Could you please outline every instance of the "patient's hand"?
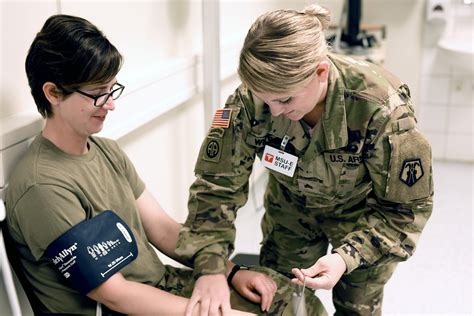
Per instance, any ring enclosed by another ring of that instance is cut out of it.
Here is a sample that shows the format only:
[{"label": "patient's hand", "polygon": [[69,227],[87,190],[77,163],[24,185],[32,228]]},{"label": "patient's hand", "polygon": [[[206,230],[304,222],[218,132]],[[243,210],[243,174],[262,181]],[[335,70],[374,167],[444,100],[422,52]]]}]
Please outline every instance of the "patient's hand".
[{"label": "patient's hand", "polygon": [[269,311],[274,296],[277,289],[277,285],[273,279],[265,274],[249,270],[239,270],[232,279],[232,285],[239,294],[251,301],[255,303],[260,303],[261,309],[263,311]]},{"label": "patient's hand", "polygon": [[222,274],[215,274],[213,275],[203,275],[196,281],[193,292],[186,309],[186,316],[191,316],[195,308],[200,310],[200,315],[222,315],[231,315],[230,300],[230,292],[226,281],[226,277]]}]

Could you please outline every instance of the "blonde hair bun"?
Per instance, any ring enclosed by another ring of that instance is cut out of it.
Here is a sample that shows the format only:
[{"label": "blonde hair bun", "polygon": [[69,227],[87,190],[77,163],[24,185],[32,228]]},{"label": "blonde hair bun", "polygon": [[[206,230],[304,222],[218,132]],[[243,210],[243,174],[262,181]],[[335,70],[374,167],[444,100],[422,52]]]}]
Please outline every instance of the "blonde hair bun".
[{"label": "blonde hair bun", "polygon": [[268,12],[258,17],[249,29],[240,54],[238,72],[241,80],[252,92],[288,93],[307,85],[314,74],[316,66],[327,57],[328,47],[323,30],[328,27],[330,14],[328,10],[318,5],[308,6],[305,11],[287,10],[277,10]]},{"label": "blonde hair bun", "polygon": [[327,29],[329,26],[331,16],[330,15],[330,11],[326,8],[317,4],[313,4],[306,7],[303,11],[303,13],[315,17],[320,21],[322,29],[323,30]]}]

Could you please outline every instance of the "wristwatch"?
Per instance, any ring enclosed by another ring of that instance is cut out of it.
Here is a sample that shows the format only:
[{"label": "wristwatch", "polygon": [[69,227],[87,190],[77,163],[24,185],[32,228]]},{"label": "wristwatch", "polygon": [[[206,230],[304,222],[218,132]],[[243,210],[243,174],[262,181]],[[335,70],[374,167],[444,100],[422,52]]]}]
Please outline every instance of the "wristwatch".
[{"label": "wristwatch", "polygon": [[237,264],[235,264],[228,276],[227,278],[227,282],[229,286],[233,286],[232,285],[231,283],[234,276],[238,271],[243,270],[249,270],[250,268],[246,266],[242,266]]}]

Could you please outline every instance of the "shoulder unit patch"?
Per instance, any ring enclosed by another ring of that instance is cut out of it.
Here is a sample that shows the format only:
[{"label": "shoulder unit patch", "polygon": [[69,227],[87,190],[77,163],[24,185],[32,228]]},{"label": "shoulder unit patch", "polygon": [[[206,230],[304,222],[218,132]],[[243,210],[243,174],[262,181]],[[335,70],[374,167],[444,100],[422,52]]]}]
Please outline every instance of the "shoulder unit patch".
[{"label": "shoulder unit patch", "polygon": [[202,158],[207,161],[215,162],[219,162],[220,160],[221,153],[222,147],[222,140],[218,138],[212,138],[208,137],[206,142],[205,149],[204,153]]},{"label": "shoulder unit patch", "polygon": [[421,179],[424,174],[424,173],[422,165],[421,160],[417,158],[418,159],[412,159],[406,160],[404,161],[400,172],[399,179],[408,186],[411,187],[420,179]]}]

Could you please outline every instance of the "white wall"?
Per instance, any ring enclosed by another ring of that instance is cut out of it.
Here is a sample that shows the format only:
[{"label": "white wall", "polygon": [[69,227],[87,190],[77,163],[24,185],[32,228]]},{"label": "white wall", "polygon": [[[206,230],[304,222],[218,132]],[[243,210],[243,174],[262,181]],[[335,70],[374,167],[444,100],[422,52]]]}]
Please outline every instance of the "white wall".
[{"label": "white wall", "polygon": [[29,110],[35,105],[29,93],[29,89],[24,69],[24,63],[27,51],[35,35],[39,30],[47,17],[56,12],[56,3],[52,0],[36,1],[21,2],[13,1],[2,1],[0,5],[0,32],[1,36],[0,75],[0,117],[5,117],[20,112]]},{"label": "white wall", "polygon": [[432,145],[434,159],[455,161],[474,162],[473,136],[474,132],[472,121],[474,117],[474,83],[472,71],[474,61],[471,56],[471,65],[466,65],[466,69],[456,67],[451,64],[452,60],[439,48],[438,43],[442,38],[453,39],[459,37],[464,44],[470,45],[472,53],[474,45],[474,5],[464,5],[461,0],[446,1],[446,21],[440,18],[425,22],[423,26],[423,59],[421,75],[422,81],[421,89],[422,93],[421,100],[422,106],[420,119],[421,127],[425,132]]}]

